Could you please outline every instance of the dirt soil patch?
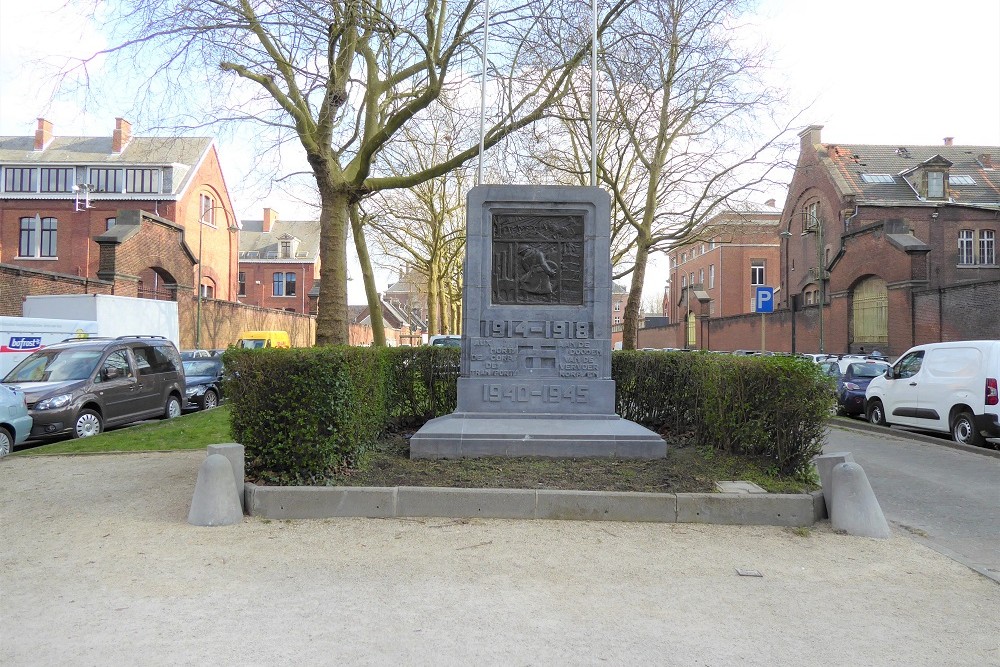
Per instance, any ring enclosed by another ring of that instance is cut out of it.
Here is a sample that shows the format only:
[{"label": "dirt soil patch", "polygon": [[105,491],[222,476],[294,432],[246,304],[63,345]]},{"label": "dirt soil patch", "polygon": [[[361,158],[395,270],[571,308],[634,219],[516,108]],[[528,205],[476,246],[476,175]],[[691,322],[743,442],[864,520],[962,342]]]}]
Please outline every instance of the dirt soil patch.
[{"label": "dirt soil patch", "polygon": [[[777,475],[766,460],[734,455],[691,445],[682,438],[668,438],[668,452],[665,458],[653,460],[605,459],[574,458],[564,459],[495,457],[441,460],[410,459],[408,441],[412,431],[387,435],[358,469],[341,472],[326,480],[327,485],[384,487],[403,486],[545,489],[679,493],[716,491],[715,482],[722,480],[742,480],[751,481],[774,493],[800,493],[815,490],[815,485]],[[281,482],[265,479],[251,480],[264,484]]]}]

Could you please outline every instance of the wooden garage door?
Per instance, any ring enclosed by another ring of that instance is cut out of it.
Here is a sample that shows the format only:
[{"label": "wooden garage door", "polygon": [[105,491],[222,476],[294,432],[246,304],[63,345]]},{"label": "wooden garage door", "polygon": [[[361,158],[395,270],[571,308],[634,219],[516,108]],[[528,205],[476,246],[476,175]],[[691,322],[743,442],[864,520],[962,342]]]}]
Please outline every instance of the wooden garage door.
[{"label": "wooden garage door", "polygon": [[853,328],[853,342],[861,344],[870,343],[886,344],[888,340],[888,308],[887,289],[885,281],[877,277],[870,277],[861,281],[855,286],[853,294],[852,316]]}]

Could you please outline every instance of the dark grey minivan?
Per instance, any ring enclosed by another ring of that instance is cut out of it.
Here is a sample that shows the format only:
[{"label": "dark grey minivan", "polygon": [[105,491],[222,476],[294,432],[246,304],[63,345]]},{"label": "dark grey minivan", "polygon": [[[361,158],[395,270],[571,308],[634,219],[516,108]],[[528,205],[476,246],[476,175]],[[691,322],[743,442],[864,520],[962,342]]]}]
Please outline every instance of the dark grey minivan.
[{"label": "dark grey minivan", "polygon": [[76,438],[99,434],[106,428],[154,417],[172,418],[181,414],[185,391],[185,378],[179,353],[168,339],[157,336],[125,336],[114,339],[104,338],[71,339],[40,349],[21,361],[3,380],[3,384],[15,386],[24,391],[33,421],[30,437],[45,437],[69,434]]}]

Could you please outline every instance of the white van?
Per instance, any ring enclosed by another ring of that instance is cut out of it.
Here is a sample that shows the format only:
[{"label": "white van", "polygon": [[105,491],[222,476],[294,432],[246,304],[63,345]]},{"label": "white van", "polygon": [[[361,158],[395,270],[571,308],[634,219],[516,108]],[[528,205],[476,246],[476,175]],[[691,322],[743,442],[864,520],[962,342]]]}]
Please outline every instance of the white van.
[{"label": "white van", "polygon": [[1000,377],[1000,340],[983,340],[924,344],[913,347],[901,356],[884,375],[872,379],[866,391],[866,414],[871,423],[880,425],[895,424],[948,433],[956,442],[973,445],[983,445],[986,438],[1000,438],[1000,395],[997,390]]}]

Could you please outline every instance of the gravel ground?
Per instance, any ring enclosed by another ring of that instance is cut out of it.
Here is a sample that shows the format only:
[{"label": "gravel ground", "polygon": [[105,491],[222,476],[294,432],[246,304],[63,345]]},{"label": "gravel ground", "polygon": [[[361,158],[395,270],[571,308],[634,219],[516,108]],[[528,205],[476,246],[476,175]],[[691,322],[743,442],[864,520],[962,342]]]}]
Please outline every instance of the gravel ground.
[{"label": "gravel ground", "polygon": [[[198,528],[185,523],[203,451],[177,453],[0,459],[0,665],[41,665],[370,664],[439,664],[876,665],[1000,665],[1000,585],[902,536],[882,541],[836,535],[824,523],[805,536],[784,528],[589,522],[425,519],[419,520],[346,519],[278,522],[246,517],[238,527]],[[738,576],[737,568],[758,570],[762,577]]]}]

